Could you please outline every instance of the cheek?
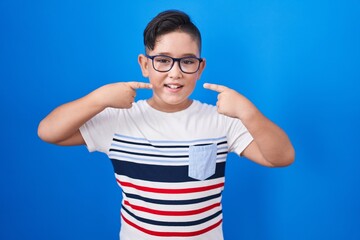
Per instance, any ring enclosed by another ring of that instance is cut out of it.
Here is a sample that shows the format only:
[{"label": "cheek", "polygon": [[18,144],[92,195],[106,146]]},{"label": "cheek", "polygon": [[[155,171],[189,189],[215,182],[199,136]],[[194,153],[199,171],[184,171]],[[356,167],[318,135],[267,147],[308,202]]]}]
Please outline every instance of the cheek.
[{"label": "cheek", "polygon": [[150,83],[154,85],[154,86],[163,85],[164,79],[167,77],[163,76],[165,75],[158,72],[149,70],[149,79]]},{"label": "cheek", "polygon": [[187,92],[191,92],[194,91],[194,90],[196,86],[197,80],[196,78],[191,78],[193,79],[188,79],[187,82],[186,87],[187,85]]},{"label": "cheek", "polygon": [[196,85],[197,82],[199,78],[198,74],[195,75],[190,79],[187,81],[192,85]]},{"label": "cheek", "polygon": [[195,73],[190,76],[189,76],[188,80],[189,79],[188,81],[190,81],[195,84],[200,77],[200,75],[197,71],[197,73]]}]

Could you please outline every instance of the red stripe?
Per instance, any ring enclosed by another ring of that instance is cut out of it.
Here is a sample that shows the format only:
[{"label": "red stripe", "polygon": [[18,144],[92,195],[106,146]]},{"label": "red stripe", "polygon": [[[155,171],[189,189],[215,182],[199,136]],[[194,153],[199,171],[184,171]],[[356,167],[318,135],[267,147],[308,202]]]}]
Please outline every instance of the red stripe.
[{"label": "red stripe", "polygon": [[134,188],[138,190],[149,192],[160,193],[173,194],[177,194],[192,193],[206,191],[222,187],[224,186],[224,182],[212,185],[201,187],[190,188],[178,189],[170,189],[154,188],[141,186],[127,182],[121,181],[117,179],[117,181],[121,186],[126,187]]},{"label": "red stripe", "polygon": [[140,211],[158,215],[177,216],[186,216],[198,214],[208,211],[216,207],[220,207],[220,203],[216,203],[203,208],[198,209],[194,210],[184,211],[169,211],[157,210],[139,206],[131,204],[129,201],[124,201],[125,205],[129,206],[133,209]]},{"label": "red stripe", "polygon": [[139,226],[127,219],[122,215],[123,220],[128,224],[133,227],[147,234],[155,236],[164,237],[191,237],[200,235],[212,230],[217,227],[222,223],[222,219],[216,223],[208,227],[201,230],[190,232],[162,232],[149,230]]}]

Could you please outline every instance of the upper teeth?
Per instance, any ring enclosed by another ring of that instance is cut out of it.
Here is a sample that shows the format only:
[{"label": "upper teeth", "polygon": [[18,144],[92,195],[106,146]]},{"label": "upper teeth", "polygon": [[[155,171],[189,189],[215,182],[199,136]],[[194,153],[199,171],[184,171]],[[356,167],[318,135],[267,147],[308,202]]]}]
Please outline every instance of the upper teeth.
[{"label": "upper teeth", "polygon": [[175,85],[167,85],[169,88],[174,89],[179,88],[181,86]]}]

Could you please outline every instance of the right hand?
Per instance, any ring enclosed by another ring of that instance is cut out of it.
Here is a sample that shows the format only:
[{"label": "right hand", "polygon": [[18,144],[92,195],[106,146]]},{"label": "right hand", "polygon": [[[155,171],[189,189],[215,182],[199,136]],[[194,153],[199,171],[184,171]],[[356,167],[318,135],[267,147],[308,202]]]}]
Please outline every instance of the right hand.
[{"label": "right hand", "polygon": [[152,85],[148,83],[140,82],[117,82],[119,83],[108,84],[101,87],[96,91],[98,100],[104,108],[108,107],[117,108],[131,108],[136,96],[136,89],[152,89]]}]

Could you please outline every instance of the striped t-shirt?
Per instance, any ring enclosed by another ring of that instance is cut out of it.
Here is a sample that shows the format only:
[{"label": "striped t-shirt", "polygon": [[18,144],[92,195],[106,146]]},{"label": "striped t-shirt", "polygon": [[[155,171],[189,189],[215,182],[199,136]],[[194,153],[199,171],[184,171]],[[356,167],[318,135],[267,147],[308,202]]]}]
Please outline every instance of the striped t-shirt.
[{"label": "striped t-shirt", "polygon": [[153,109],[144,99],[133,104],[131,109],[119,109],[107,108],[85,124],[80,129],[89,151],[100,151],[106,153],[111,160],[114,168],[116,180],[122,190],[121,221],[120,240],[156,240],[161,239],[184,240],[223,240],[222,227],[222,210],[221,201],[225,178],[225,166],[227,154],[233,152],[240,154],[248,145],[252,141],[252,137],[240,120],[227,117],[217,113],[216,107],[195,101],[185,110],[173,113],[166,113]]}]

